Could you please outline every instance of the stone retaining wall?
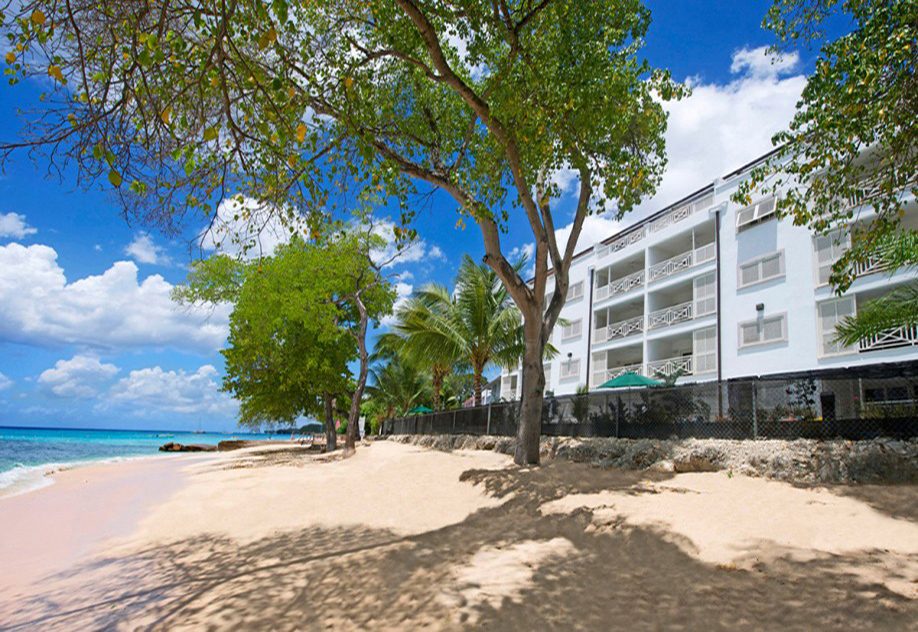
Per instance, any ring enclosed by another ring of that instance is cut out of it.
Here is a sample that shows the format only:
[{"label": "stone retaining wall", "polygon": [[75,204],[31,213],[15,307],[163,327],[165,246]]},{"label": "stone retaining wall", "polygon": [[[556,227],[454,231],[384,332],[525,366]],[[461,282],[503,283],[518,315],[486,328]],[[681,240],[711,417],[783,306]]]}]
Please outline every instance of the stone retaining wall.
[{"label": "stone retaining wall", "polygon": [[[542,460],[563,459],[602,467],[680,472],[728,470],[736,474],[810,483],[918,483],[918,439],[909,440],[879,439],[854,442],[842,440],[821,441],[815,440],[747,440],[743,441],[706,439],[668,440],[605,438],[582,438],[542,437],[541,442]],[[380,438],[445,451],[460,449],[490,450],[512,455],[516,439],[505,437],[458,435],[396,435]]]}]

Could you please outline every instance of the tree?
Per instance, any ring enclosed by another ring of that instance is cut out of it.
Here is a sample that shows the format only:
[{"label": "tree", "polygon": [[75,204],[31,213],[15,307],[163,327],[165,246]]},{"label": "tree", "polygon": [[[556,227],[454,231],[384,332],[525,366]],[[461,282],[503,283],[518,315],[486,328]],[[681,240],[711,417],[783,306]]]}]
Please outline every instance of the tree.
[{"label": "tree", "polygon": [[[735,199],[750,203],[752,191],[768,194],[780,193],[778,213],[793,218],[794,223],[824,233],[844,228],[872,209],[877,214],[851,231],[851,248],[836,262],[830,281],[839,293],[846,291],[855,277],[855,265],[874,257],[893,234],[903,231],[900,225],[907,192],[918,195],[918,126],[914,125],[918,104],[918,0],[775,0],[763,23],[778,36],[777,50],[816,44],[821,46],[814,73],[808,80],[790,127],[774,136],[773,143],[782,149],[753,172],[749,181],[742,184]],[[825,40],[824,23],[835,15],[852,20],[852,31],[832,41]]]},{"label": "tree", "polygon": [[369,389],[374,398],[385,406],[385,418],[390,419],[397,415],[404,416],[413,407],[427,403],[431,394],[430,383],[426,377],[413,363],[405,361],[397,355],[390,358],[383,364],[371,370],[372,383]]},{"label": "tree", "polygon": [[[209,212],[228,196],[247,196],[285,219],[304,212],[310,225],[324,220],[333,193],[351,179],[401,200],[406,223],[415,212],[405,201],[429,186],[446,192],[457,204],[461,223],[468,219],[479,226],[485,250],[484,262],[498,274],[522,314],[525,346],[521,410],[516,463],[537,463],[543,389],[542,352],[566,298],[569,269],[586,215],[613,206],[620,215],[656,188],[664,165],[663,136],[666,118],[661,102],[682,96],[684,88],[637,57],[651,17],[639,0],[531,0],[448,2],[437,0],[218,2],[211,0],[151,4],[132,0],[27,0],[9,7],[2,20],[16,49],[7,56],[12,82],[32,73],[51,76],[57,87],[26,122],[21,141],[0,145],[0,153],[24,149],[46,156],[57,169],[74,160],[82,182],[110,182],[127,213],[168,225],[191,210]],[[529,285],[502,253],[501,230],[511,213],[523,214],[535,240],[534,278]],[[576,174],[576,200],[568,243],[557,243],[554,205],[563,192],[553,175],[565,168]],[[552,296],[545,298],[549,267],[556,281]]]},{"label": "tree", "polygon": [[[275,256],[246,263],[220,255],[194,265],[187,284],[176,289],[174,298],[185,303],[232,301],[234,305],[230,321],[229,347],[222,352],[227,361],[224,387],[240,400],[240,423],[254,425],[277,420],[291,421],[301,415],[324,415],[328,450],[335,450],[334,403],[347,400],[349,410],[355,406],[346,393],[353,387],[358,402],[363,392],[359,380],[354,384],[347,365],[364,353],[367,320],[389,312],[394,298],[392,290],[370,261],[368,232],[353,228],[311,244],[295,237],[290,244],[279,246]],[[349,429],[347,449],[353,449],[355,441]],[[354,421],[347,428],[357,428]]]},{"label": "tree", "polygon": [[[457,276],[455,293],[451,294],[446,287],[433,283],[424,286],[396,313],[397,319],[392,331],[404,340],[404,348],[411,357],[426,358],[442,367],[453,366],[461,363],[470,367],[474,377],[474,404],[480,406],[484,372],[491,363],[503,366],[516,366],[523,354],[520,314],[511,301],[507,290],[494,271],[483,265],[477,265],[466,255]],[[438,387],[447,373],[443,372],[439,379]]]}]

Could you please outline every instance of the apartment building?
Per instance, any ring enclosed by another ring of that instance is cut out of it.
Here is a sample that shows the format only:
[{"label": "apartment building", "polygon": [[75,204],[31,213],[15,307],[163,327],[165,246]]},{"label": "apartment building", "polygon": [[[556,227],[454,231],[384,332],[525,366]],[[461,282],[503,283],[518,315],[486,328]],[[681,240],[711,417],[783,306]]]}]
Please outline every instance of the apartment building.
[{"label": "apartment building", "polygon": [[[859,305],[915,278],[914,271],[901,270],[891,274],[870,261],[857,271],[857,279],[843,296],[837,296],[828,284],[832,265],[850,244],[850,229],[822,237],[775,216],[775,197],[764,197],[745,207],[729,199],[762,157],[576,255],[571,267],[568,297],[561,316],[568,324],[556,326],[551,339],[560,354],[545,364],[546,389],[557,395],[571,394],[585,384],[592,389],[626,371],[659,378],[679,372],[679,383],[756,376],[914,360],[918,360],[918,328],[895,329],[848,348],[834,342],[835,325],[846,316],[856,313]],[[519,397],[519,369],[501,373],[501,399],[510,400]],[[918,202],[908,193],[905,226],[918,229]],[[860,216],[865,219],[873,212],[866,209]]]}]

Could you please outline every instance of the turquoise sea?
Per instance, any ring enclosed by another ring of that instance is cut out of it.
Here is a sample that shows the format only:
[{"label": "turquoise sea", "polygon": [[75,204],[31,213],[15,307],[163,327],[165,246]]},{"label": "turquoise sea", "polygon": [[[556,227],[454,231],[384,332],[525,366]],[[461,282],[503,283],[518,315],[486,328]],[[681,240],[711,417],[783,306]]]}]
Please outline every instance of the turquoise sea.
[{"label": "turquoise sea", "polygon": [[50,484],[51,480],[45,475],[52,471],[102,461],[113,461],[162,454],[158,452],[158,447],[170,441],[186,444],[214,444],[232,437],[240,439],[261,439],[276,438],[280,435],[244,433],[195,433],[184,431],[153,430],[149,431],[123,430],[69,429],[6,427],[0,426],[0,495],[20,492]]}]

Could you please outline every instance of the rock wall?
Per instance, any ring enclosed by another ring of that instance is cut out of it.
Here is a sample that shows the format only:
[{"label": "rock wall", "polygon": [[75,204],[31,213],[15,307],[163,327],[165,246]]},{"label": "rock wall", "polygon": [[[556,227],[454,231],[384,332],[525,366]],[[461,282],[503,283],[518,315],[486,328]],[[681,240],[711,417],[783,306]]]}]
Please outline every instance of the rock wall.
[{"label": "rock wall", "polygon": [[[736,474],[810,483],[918,483],[918,439],[909,440],[879,439],[854,442],[842,440],[821,441],[817,440],[727,440],[705,439],[669,440],[606,438],[577,438],[543,437],[541,441],[542,460],[562,459],[610,468],[687,472],[728,470]],[[491,450],[506,454],[513,454],[515,439],[507,437],[456,435],[394,435],[380,438],[445,451],[460,449]]]}]

